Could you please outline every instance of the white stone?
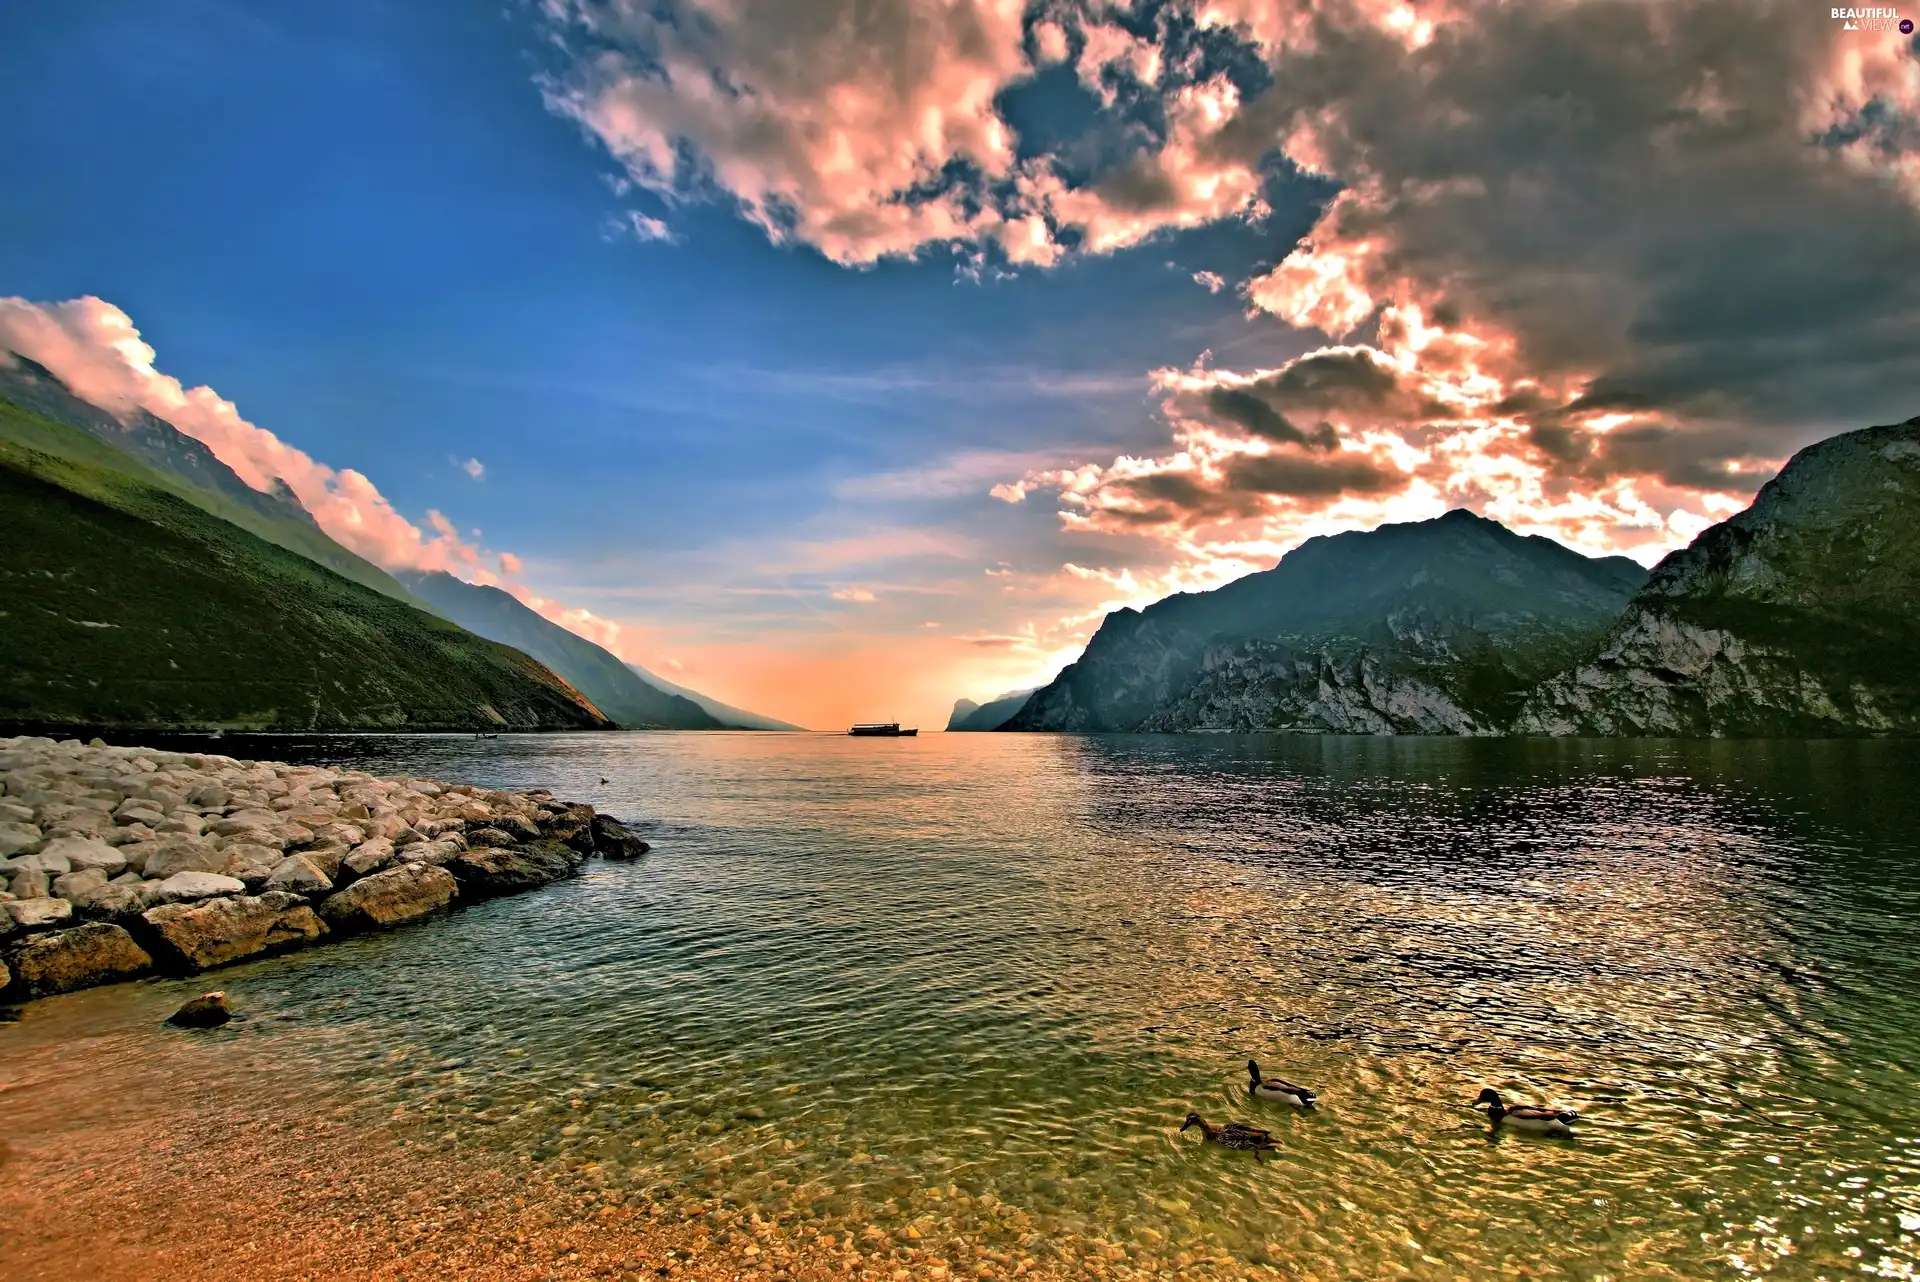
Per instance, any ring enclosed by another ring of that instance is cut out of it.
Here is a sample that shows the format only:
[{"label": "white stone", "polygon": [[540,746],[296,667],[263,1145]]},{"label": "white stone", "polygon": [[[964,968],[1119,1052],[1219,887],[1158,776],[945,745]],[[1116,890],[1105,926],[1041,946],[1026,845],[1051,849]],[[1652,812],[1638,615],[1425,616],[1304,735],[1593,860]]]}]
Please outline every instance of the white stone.
[{"label": "white stone", "polygon": [[266,887],[271,890],[282,890],[302,894],[322,894],[332,890],[332,882],[311,860],[301,855],[294,855],[286,858],[277,866],[267,880]]},{"label": "white stone", "polygon": [[108,884],[108,874],[99,868],[85,868],[64,874],[54,879],[51,888],[52,895],[78,904],[83,896]]},{"label": "white stone", "polygon": [[118,849],[95,839],[75,837],[67,837],[49,841],[40,853],[43,857],[54,856],[66,859],[71,870],[100,869],[110,876],[126,867],[127,861]]},{"label": "white stone", "polygon": [[71,871],[71,865],[65,856],[57,853],[50,853],[43,850],[36,853],[16,856],[12,858],[11,868],[14,872],[31,871],[43,872],[51,876]]},{"label": "white stone", "polygon": [[38,827],[30,823],[10,821],[0,825],[0,857],[9,857],[20,854],[30,854],[40,849],[43,843],[43,837]]},{"label": "white stone", "polygon": [[46,928],[69,920],[74,912],[72,906],[65,899],[51,898],[23,899],[5,904],[4,908],[19,929],[26,930]]},{"label": "white stone", "polygon": [[148,855],[142,869],[148,879],[163,879],[181,872],[216,872],[225,865],[225,856],[203,839],[182,837],[164,839],[155,851]]},{"label": "white stone", "polygon": [[161,904],[192,901],[220,896],[245,893],[245,885],[238,879],[209,872],[187,871],[176,873],[160,882],[151,895],[152,902]]}]

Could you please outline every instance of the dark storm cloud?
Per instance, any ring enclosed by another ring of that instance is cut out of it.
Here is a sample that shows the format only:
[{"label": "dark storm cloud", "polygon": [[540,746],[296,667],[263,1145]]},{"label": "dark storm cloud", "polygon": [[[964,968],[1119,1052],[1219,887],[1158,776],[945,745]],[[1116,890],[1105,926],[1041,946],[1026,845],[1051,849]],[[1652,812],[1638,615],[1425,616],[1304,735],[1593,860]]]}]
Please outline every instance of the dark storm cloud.
[{"label": "dark storm cloud", "polygon": [[[1777,454],[1823,431],[1904,417],[1920,408],[1920,186],[1896,169],[1920,160],[1913,110],[1920,76],[1911,52],[1844,44],[1878,37],[1840,31],[1821,6],[1736,0],[1635,2],[1477,6],[1468,22],[1442,26],[1428,47],[1412,51],[1342,6],[1325,6],[1310,42],[1273,58],[1274,86],[1235,122],[1251,149],[1309,120],[1329,170],[1351,187],[1331,216],[1340,243],[1375,242],[1366,280],[1379,300],[1407,289],[1514,336],[1523,373],[1596,375],[1585,405],[1538,408],[1532,422],[1542,453],[1561,462],[1660,458],[1662,476],[1712,476],[1720,460],[1755,451]],[[1680,430],[1654,448],[1583,449],[1564,416],[1607,407],[1657,412]],[[1882,75],[1874,103],[1848,102],[1847,54],[1906,60],[1906,102],[1895,102],[1901,71]],[[1733,445],[1712,426],[1744,424],[1745,444]],[[1812,125],[1838,105],[1840,122],[1821,133]]]}]

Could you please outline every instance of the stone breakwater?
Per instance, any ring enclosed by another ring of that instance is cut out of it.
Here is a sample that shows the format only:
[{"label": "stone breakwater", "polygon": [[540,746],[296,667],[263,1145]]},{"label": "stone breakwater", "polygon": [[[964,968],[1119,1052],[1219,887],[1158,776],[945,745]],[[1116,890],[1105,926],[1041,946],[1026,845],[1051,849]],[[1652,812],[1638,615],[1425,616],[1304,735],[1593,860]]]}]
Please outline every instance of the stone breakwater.
[{"label": "stone breakwater", "polygon": [[17,1001],[155,973],[183,974],[318,943],[335,936],[404,925],[465,903],[527,890],[574,875],[588,856],[635,859],[649,847],[616,820],[542,791],[510,792],[416,778],[380,778],[364,772],[41,738],[0,739],[0,1000]]}]

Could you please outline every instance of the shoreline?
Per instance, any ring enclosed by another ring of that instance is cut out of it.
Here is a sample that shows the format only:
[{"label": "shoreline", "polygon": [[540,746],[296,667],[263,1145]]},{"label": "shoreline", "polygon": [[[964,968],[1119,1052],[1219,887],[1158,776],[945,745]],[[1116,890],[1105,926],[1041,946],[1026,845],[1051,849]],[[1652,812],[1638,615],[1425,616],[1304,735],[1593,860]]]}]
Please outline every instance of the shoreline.
[{"label": "shoreline", "polygon": [[527,891],[577,875],[587,857],[634,860],[650,848],[616,819],[542,789],[517,792],[408,776],[380,777],[365,771],[231,758],[220,754],[24,736],[0,739],[0,1005],[150,976],[183,975],[429,919],[465,904]]}]

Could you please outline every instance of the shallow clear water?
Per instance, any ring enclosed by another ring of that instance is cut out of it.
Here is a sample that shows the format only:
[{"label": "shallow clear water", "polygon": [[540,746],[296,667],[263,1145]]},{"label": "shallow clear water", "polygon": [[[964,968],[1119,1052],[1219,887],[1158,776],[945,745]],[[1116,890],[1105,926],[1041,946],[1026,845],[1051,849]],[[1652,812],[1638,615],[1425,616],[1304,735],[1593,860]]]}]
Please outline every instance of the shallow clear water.
[{"label": "shallow clear water", "polygon": [[[1912,787],[1920,745],[1830,743],[1719,744],[957,735],[875,742],[828,735],[672,735],[228,741],[222,751],[558,792],[636,821],[656,851],[637,866],[594,864],[580,881],[466,910],[443,922],[226,971],[221,982],[253,1017],[234,1032],[315,1090],[350,1093],[395,1124],[502,1163],[570,1163],[610,1186],[791,1216],[872,1247],[902,1244],[1234,1276],[1262,1263],[1295,1277],[1914,1277],[1920,1265],[1920,874]],[[1491,1134],[1470,1105],[1481,1086],[1581,1111],[1577,1141]],[[1263,1164],[1177,1130],[1188,1110],[1273,1128],[1280,1150]],[[1245,1096],[1248,1057],[1321,1093],[1311,1115]],[[46,1027],[70,998],[39,1004],[13,1035]],[[112,994],[95,994],[87,1017],[110,1022]]]}]

